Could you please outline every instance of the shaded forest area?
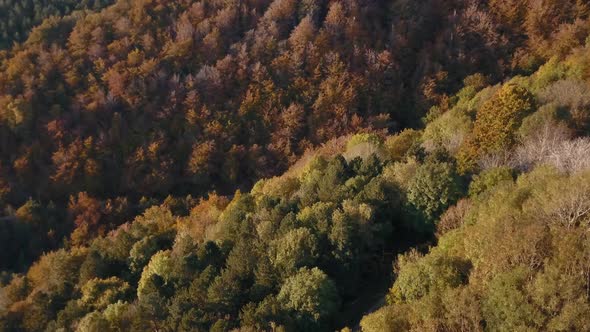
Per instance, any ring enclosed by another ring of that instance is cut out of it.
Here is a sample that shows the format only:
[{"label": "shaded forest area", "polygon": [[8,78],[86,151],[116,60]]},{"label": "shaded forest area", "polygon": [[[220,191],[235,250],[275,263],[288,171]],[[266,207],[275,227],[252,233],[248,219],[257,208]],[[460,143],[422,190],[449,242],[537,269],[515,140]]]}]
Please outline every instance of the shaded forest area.
[{"label": "shaded forest area", "polygon": [[20,43],[26,40],[31,30],[45,20],[51,17],[60,17],[68,15],[77,10],[99,10],[115,2],[111,0],[83,0],[81,1],[69,0],[3,0],[0,3],[0,49],[6,49],[12,46],[16,43]]}]

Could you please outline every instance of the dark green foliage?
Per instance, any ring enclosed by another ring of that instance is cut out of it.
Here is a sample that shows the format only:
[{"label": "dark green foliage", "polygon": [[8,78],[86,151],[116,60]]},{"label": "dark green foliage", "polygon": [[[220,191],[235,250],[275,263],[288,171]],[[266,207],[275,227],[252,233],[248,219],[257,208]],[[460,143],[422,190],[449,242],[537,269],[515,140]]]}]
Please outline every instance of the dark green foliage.
[{"label": "dark green foliage", "polygon": [[493,168],[486,170],[475,176],[469,186],[469,197],[475,198],[480,195],[492,189],[497,186],[501,183],[505,181],[513,182],[513,172],[510,168],[506,167],[499,167],[497,168]]},{"label": "dark green foliage", "polygon": [[[68,15],[72,12],[78,10],[99,10],[109,5],[115,1],[111,0],[85,0],[81,1],[73,0],[46,1],[32,0],[4,0],[0,2],[0,49],[4,49],[13,45],[13,43],[19,43],[25,41],[33,28],[41,23],[47,18],[54,16],[59,17]],[[66,34],[55,35],[43,32],[38,29],[32,35],[30,39],[52,42],[62,43]]]},{"label": "dark green foliage", "polygon": [[[35,258],[48,249],[57,248],[63,238],[70,230],[72,227],[63,221],[64,215],[58,211],[54,204],[50,203],[45,206],[38,202],[29,199],[26,203],[16,210],[14,216],[4,217],[0,218],[0,270],[20,270],[26,267],[31,260]],[[30,241],[30,239],[35,239],[35,241]]]},{"label": "dark green foliage", "polygon": [[453,165],[445,162],[429,161],[417,169],[413,179],[410,181],[407,194],[409,203],[424,215],[426,219],[432,222],[438,218],[447,208],[458,200],[462,193],[462,183],[460,178],[456,173]]}]

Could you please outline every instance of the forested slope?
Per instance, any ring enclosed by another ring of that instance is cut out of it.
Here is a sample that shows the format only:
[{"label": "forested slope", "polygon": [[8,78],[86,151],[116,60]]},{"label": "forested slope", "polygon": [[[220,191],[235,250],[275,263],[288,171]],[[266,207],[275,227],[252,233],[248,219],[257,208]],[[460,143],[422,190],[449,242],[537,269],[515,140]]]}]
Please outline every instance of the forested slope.
[{"label": "forested slope", "polygon": [[[396,135],[362,134],[335,139],[307,154],[282,176],[259,181],[250,192],[237,192],[231,198],[213,195],[203,199],[170,198],[107,234],[82,245],[44,255],[26,274],[16,276],[1,290],[4,297],[3,327],[10,329],[145,330],[333,330],[353,323],[339,313],[349,303],[354,303],[372,283],[387,272],[390,254],[404,252],[396,261],[395,282],[386,298],[389,304],[361,320],[363,331],[438,330],[585,330],[588,326],[587,230],[590,159],[590,141],[582,136],[587,130],[584,114],[590,105],[586,92],[590,69],[587,48],[580,48],[564,59],[553,58],[530,77],[517,77],[503,84],[487,85],[481,75],[470,76],[444,113],[433,107],[423,130],[405,130]],[[427,251],[423,243],[433,244]]]},{"label": "forested slope", "polygon": [[502,86],[492,86],[475,93],[472,86],[467,86],[459,93],[457,102],[451,110],[437,117],[426,126],[422,139],[424,148],[440,147],[456,156],[458,171],[473,174],[466,196],[443,214],[437,223],[437,239],[429,250],[412,250],[398,257],[395,269],[396,279],[387,296],[388,305],[365,317],[361,323],[363,331],[583,331],[590,329],[590,304],[589,300],[590,278],[588,226],[590,221],[590,141],[587,137],[590,105],[589,66],[590,53],[587,45],[562,60],[554,58],[529,77],[517,77]]},{"label": "forested slope", "polygon": [[31,30],[45,20],[51,17],[59,17],[66,16],[77,10],[98,10],[114,2],[111,0],[84,0],[80,1],[74,0],[2,0],[0,3],[0,49],[5,49],[11,47],[15,43],[22,42],[26,40]]},{"label": "forested slope", "polygon": [[[394,276],[385,307],[364,317],[359,325],[366,331],[589,330],[587,245],[590,97],[589,7],[586,1],[527,0],[443,1],[214,0],[210,1],[119,0],[108,6],[46,19],[26,33],[29,39],[0,52],[0,330],[146,331],[243,330],[328,331],[357,325],[355,318],[373,306],[361,300],[377,284]],[[37,8],[51,12],[51,4]]]},{"label": "forested slope", "polygon": [[[177,331],[245,329],[329,330],[349,324],[349,318],[338,315],[342,305],[359,297],[369,284],[388,274],[389,265],[383,253],[399,252],[429,238],[434,227],[433,220],[461,195],[462,186],[452,163],[431,156],[419,163],[413,157],[415,132],[410,131],[384,141],[379,136],[364,134],[334,141],[317,152],[309,155],[284,176],[259,181],[249,193],[238,192],[231,198],[212,195],[198,202],[182,199],[169,199],[162,205],[149,208],[144,213],[105,236],[96,238],[84,247],[74,247],[44,255],[25,275],[17,276],[3,289],[5,311],[0,313],[4,329],[49,330],[61,329],[86,331],[105,330],[164,330]],[[411,168],[417,172],[406,189],[398,184]],[[423,189],[448,198],[443,201],[432,199]],[[393,162],[406,159],[411,166]]]},{"label": "forested slope", "polygon": [[[530,73],[552,56],[562,56],[586,41],[588,8],[584,1],[355,1],[290,0],[176,1],[120,0],[103,10],[47,19],[33,30],[26,42],[0,53],[0,201],[11,223],[0,226],[11,229],[13,239],[34,236],[40,240],[1,265],[3,269],[22,270],[43,250],[57,247],[75,230],[74,244],[82,244],[169,195],[198,197],[212,191],[227,195],[237,188],[247,190],[260,178],[280,174],[306,150],[344,134],[373,130],[394,132],[409,126],[416,127],[432,105],[439,105],[441,112],[449,108],[450,96],[461,87],[463,78],[478,72],[489,82],[497,82],[514,73]],[[30,225],[18,218],[16,210],[34,204],[39,220]],[[95,213],[78,217],[91,206]]]}]

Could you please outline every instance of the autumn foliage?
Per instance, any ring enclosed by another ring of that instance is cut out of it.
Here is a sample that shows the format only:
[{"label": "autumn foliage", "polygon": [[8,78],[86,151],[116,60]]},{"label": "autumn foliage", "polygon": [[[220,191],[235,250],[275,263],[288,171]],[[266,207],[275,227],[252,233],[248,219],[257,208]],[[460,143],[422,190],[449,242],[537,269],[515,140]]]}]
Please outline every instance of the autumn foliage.
[{"label": "autumn foliage", "polygon": [[0,0],[0,331],[330,331],[359,326],[365,331],[430,331],[497,330],[589,331],[588,238],[590,186],[590,6],[586,0],[427,0],[423,1],[307,0],[92,0],[76,1]]}]

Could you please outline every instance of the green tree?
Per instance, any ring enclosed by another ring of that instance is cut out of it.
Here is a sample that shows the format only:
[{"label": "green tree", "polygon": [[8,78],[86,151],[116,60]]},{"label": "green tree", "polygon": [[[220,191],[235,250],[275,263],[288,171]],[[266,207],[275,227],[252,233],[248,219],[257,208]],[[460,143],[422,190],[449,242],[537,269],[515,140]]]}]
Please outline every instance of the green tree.
[{"label": "green tree", "polygon": [[390,291],[388,297],[389,303],[401,303],[415,301],[425,296],[437,293],[440,294],[447,288],[452,288],[457,287],[465,283],[470,269],[470,263],[458,257],[448,257],[444,254],[432,253],[422,258],[414,252],[410,252],[408,255],[399,257],[397,264],[398,273],[396,281]]},{"label": "green tree", "polygon": [[111,277],[107,279],[100,279],[96,278],[89,281],[81,288],[82,295],[81,302],[93,309],[98,310],[104,309],[110,304],[115,303],[119,300],[125,300],[130,299],[132,292],[130,285],[126,282],[116,277]]},{"label": "green tree", "polygon": [[493,188],[499,184],[504,181],[513,181],[513,177],[512,170],[507,167],[498,167],[496,168],[492,168],[484,171],[479,174],[474,176],[472,181],[469,186],[469,196],[474,198],[480,195]]},{"label": "green tree", "polygon": [[536,330],[541,328],[543,317],[542,313],[529,302],[528,297],[524,289],[527,276],[527,272],[523,269],[517,269],[497,276],[490,283],[486,298],[483,303],[482,309],[484,316],[489,325],[498,330],[520,330],[531,329]]},{"label": "green tree", "polygon": [[316,322],[327,319],[337,311],[340,305],[340,301],[336,287],[334,283],[324,272],[317,268],[301,268],[295,276],[287,278],[279,293],[278,298],[285,308],[292,310],[303,319],[310,319]]},{"label": "green tree", "polygon": [[429,161],[424,164],[419,166],[416,171],[408,186],[407,193],[408,202],[416,209],[426,217],[427,221],[432,222],[438,218],[447,208],[456,202],[462,193],[461,180],[456,173],[452,164],[444,162]]},{"label": "green tree", "polygon": [[298,228],[288,232],[284,236],[273,241],[271,245],[272,259],[273,264],[281,270],[288,274],[292,274],[300,268],[306,266],[312,266],[318,258],[319,254],[319,247],[316,236],[307,228]]}]

